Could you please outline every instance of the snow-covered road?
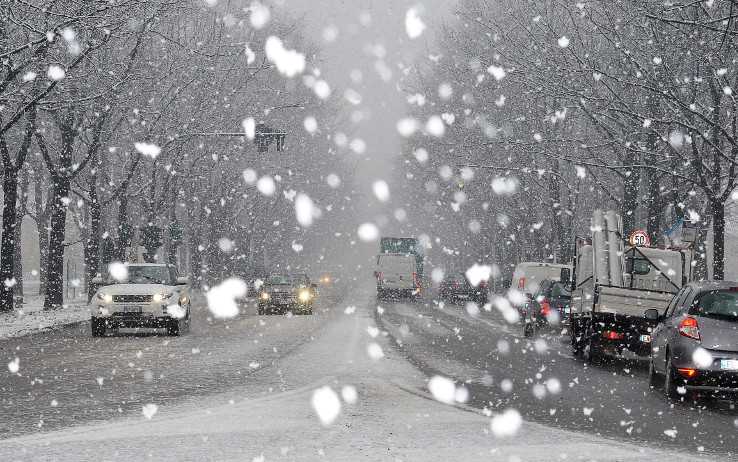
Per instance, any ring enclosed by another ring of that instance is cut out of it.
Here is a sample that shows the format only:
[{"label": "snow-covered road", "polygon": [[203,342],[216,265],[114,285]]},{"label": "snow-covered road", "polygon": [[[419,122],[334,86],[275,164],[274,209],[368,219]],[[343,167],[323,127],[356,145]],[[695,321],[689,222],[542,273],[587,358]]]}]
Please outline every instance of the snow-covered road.
[{"label": "snow-covered road", "polygon": [[[148,336],[93,339],[80,327],[0,342],[2,358],[19,357],[19,374],[0,373],[2,439],[0,443],[0,460],[224,460],[243,461],[296,460],[401,460],[405,461],[452,460],[549,461],[553,460],[648,461],[694,460],[695,455],[659,450],[525,421],[516,432],[514,418],[502,424],[514,434],[502,439],[491,430],[490,417],[474,407],[441,405],[427,391],[428,377],[393,346],[393,337],[374,329],[376,306],[371,287],[325,293],[315,316],[255,316],[251,306],[237,319],[227,322],[207,321],[205,309],[198,311],[191,334],[178,338]],[[315,390],[328,386],[339,398],[322,402],[318,407],[324,419],[338,413],[331,425],[323,425],[313,403]],[[399,310],[412,317],[414,310],[428,309],[421,304],[388,304],[384,313],[390,324]],[[350,397],[350,387],[357,389],[356,402]],[[439,338],[436,332],[426,335],[426,339]]]}]

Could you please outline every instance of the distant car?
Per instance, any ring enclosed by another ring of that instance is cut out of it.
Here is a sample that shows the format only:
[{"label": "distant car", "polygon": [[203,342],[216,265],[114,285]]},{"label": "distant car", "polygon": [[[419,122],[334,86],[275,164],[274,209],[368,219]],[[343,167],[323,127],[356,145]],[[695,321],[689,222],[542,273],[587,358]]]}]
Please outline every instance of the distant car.
[{"label": "distant car", "polygon": [[453,302],[473,301],[480,305],[487,303],[489,291],[487,281],[482,281],[476,288],[471,284],[464,273],[460,272],[452,272],[444,277],[439,286],[439,295],[442,300],[447,300]]},{"label": "distant car", "polygon": [[678,399],[687,392],[697,392],[707,394],[730,394],[734,397],[738,390],[738,282],[719,281],[692,283],[682,288],[674,297],[663,314],[654,309],[645,310],[645,318],[659,321],[651,336],[651,351],[649,373],[650,384],[654,386],[663,383],[666,396],[671,399]]},{"label": "distant car", "polygon": [[530,297],[521,314],[521,319],[524,336],[529,337],[533,336],[537,331],[551,327],[567,323],[570,314],[571,292],[570,287],[563,283],[555,280],[547,279],[543,279],[540,283],[536,292]]},{"label": "distant car", "polygon": [[317,286],[311,283],[307,275],[301,274],[295,275],[277,274],[269,276],[260,288],[258,298],[257,313],[260,315],[277,312],[282,313],[291,312],[301,314],[312,314],[314,301],[317,294]]},{"label": "distant car", "polygon": [[510,288],[531,295],[537,291],[541,282],[546,279],[558,281],[565,280],[570,280],[570,277],[572,269],[571,265],[536,262],[523,262],[518,264],[514,270]]},{"label": "distant car", "polygon": [[416,258],[413,254],[387,253],[377,255],[377,264],[375,272],[377,292],[377,298],[382,299],[390,297],[415,297],[421,294],[421,280],[417,272],[417,265]]},{"label": "distant car", "polygon": [[132,328],[166,328],[168,335],[177,335],[189,329],[191,320],[191,303],[187,278],[178,277],[175,266],[164,264],[132,264],[125,264],[125,274],[117,275],[121,280],[117,280],[108,274],[103,278],[96,278],[92,281],[98,288],[90,303],[92,335],[97,337],[105,334],[107,329]]}]

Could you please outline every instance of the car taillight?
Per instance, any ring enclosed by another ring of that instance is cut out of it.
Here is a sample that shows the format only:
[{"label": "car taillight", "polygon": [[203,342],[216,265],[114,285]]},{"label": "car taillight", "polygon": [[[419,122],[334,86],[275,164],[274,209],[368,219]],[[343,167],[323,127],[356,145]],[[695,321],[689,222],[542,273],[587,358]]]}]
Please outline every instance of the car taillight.
[{"label": "car taillight", "polygon": [[696,369],[692,368],[677,368],[677,370],[680,374],[686,378],[692,378],[698,375],[698,371]]},{"label": "car taillight", "polygon": [[384,280],[383,279],[383,272],[377,272],[376,275],[377,275],[377,279],[380,281]]},{"label": "car taillight", "polygon": [[419,278],[418,277],[418,273],[414,272],[412,273],[413,283],[415,288],[418,289],[421,287]]},{"label": "car taillight", "polygon": [[697,340],[701,340],[698,325],[697,319],[690,317],[685,317],[680,323],[678,329],[679,333],[683,336]]},{"label": "car taillight", "polygon": [[624,334],[616,331],[608,330],[606,330],[602,332],[602,337],[608,340],[620,340],[624,338]]},{"label": "car taillight", "polygon": [[547,316],[550,314],[551,310],[550,304],[548,300],[545,298],[540,302],[541,309],[541,313],[543,316]]},{"label": "car taillight", "polygon": [[521,277],[519,280],[518,287],[519,289],[523,289],[525,288],[525,284],[526,282],[525,277]]},{"label": "car taillight", "polygon": [[486,289],[488,286],[488,282],[486,281],[481,281],[479,284],[479,288],[482,289]]}]

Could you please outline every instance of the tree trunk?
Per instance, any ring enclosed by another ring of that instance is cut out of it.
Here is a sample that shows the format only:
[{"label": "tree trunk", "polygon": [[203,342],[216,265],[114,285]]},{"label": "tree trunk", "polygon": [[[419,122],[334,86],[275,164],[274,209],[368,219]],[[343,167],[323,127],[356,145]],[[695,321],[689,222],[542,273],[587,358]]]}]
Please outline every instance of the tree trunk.
[{"label": "tree trunk", "polygon": [[4,173],[3,182],[3,195],[2,237],[0,244],[0,312],[8,312],[14,310],[14,287],[13,281],[15,266],[15,244],[17,220],[18,170],[11,168],[7,168]]},{"label": "tree trunk", "polygon": [[47,286],[47,270],[49,247],[49,238],[48,217],[44,216],[39,219],[37,226],[39,243],[39,288],[38,295],[45,295]]},{"label": "tree trunk", "polygon": [[93,279],[99,271],[100,238],[101,220],[101,211],[97,193],[96,185],[93,183],[90,190],[90,200],[88,204],[90,215],[90,221],[87,236],[84,247],[85,271],[85,282],[89,301],[97,288],[91,283]]},{"label": "tree trunk", "polygon": [[63,174],[54,179],[53,195],[50,204],[51,210],[49,240],[49,248],[47,266],[47,288],[45,296],[44,309],[56,309],[63,307],[64,289],[64,256],[65,248],[64,244],[66,227],[67,204],[70,188],[70,179]]},{"label": "tree trunk", "polygon": [[722,201],[716,200],[710,202],[712,215],[713,243],[713,280],[724,280],[725,258],[725,207]]}]

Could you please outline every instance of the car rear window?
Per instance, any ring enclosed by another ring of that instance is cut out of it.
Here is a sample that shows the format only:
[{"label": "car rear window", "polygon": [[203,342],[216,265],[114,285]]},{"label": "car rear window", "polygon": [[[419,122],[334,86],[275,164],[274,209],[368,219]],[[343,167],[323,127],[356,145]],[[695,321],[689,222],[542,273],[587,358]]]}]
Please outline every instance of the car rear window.
[{"label": "car rear window", "polygon": [[738,291],[726,290],[717,290],[704,293],[696,298],[689,311],[689,314],[730,321],[738,322]]}]

